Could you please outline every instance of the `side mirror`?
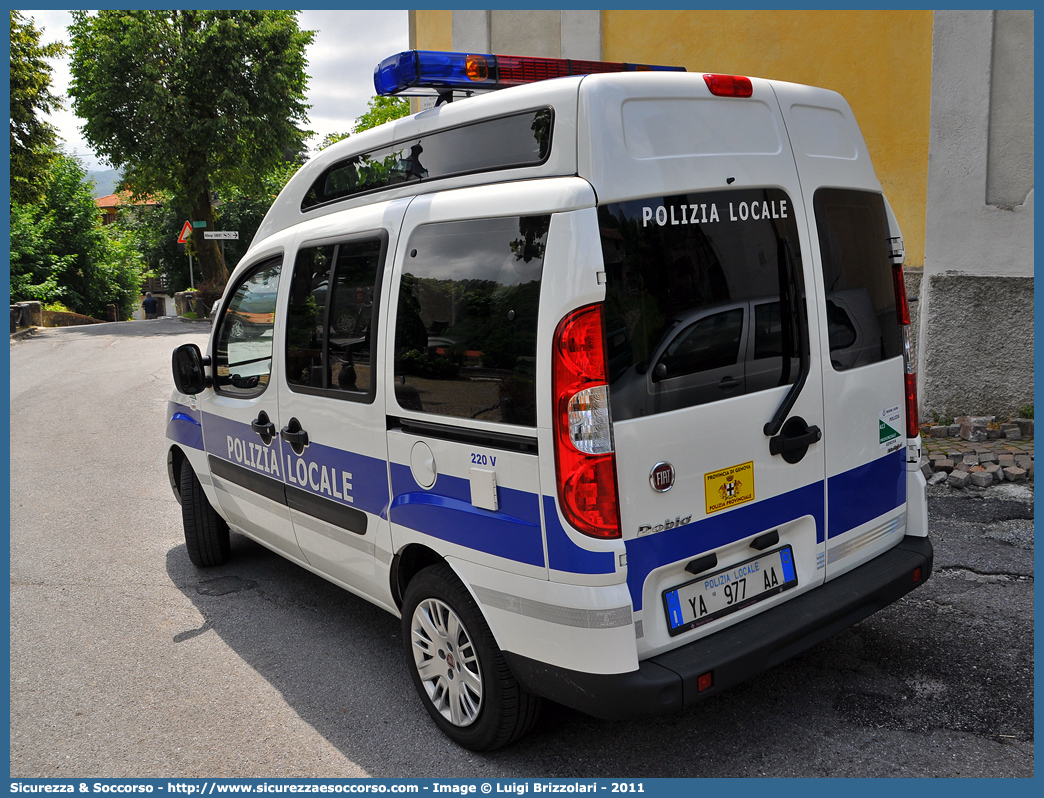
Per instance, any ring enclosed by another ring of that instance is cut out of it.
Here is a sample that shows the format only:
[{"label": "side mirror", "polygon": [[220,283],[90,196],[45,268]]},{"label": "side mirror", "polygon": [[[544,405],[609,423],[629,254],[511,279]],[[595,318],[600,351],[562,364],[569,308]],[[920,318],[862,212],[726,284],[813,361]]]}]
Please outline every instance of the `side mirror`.
[{"label": "side mirror", "polygon": [[668,376],[668,370],[666,366],[662,361],[653,368],[653,381],[658,382],[664,379]]},{"label": "side mirror", "polygon": [[174,350],[172,357],[172,367],[174,383],[178,391],[184,394],[195,395],[203,391],[211,382],[204,370],[204,366],[209,362],[209,358],[204,358],[197,345],[191,343],[180,346]]}]

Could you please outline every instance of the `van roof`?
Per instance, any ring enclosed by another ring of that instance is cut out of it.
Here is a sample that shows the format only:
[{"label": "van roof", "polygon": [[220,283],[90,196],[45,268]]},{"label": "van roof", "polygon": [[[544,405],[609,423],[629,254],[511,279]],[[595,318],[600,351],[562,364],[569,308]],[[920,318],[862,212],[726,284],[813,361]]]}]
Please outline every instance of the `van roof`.
[{"label": "van roof", "polygon": [[[846,184],[880,190],[863,139],[847,102],[834,91],[753,77],[751,98],[713,97],[701,72],[631,72],[557,78],[487,93],[442,105],[375,127],[325,148],[297,171],[271,206],[249,247],[253,249],[270,236],[302,221],[374,202],[469,186],[535,178],[580,175],[593,184],[600,203],[676,191],[687,180],[690,191],[706,182],[705,169],[717,158],[734,167],[741,155],[751,180],[765,182],[775,169],[755,170],[754,164],[788,160],[803,155],[841,167]],[[302,210],[304,197],[328,168],[351,159],[434,133],[541,108],[552,108],[554,116],[551,150],[540,163],[459,174],[428,181],[422,179],[354,194]],[[808,151],[792,155],[789,142],[796,132],[804,136],[800,147]],[[808,122],[800,131],[789,130],[783,114]],[[651,119],[678,121],[673,125]]]}]

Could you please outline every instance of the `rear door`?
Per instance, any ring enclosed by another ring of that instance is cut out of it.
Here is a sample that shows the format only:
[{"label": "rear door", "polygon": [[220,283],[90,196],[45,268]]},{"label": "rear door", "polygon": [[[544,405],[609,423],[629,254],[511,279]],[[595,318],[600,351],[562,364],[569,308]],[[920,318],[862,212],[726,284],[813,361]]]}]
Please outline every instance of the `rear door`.
[{"label": "rear door", "polygon": [[[639,656],[646,656],[708,634],[823,583],[825,440],[831,433],[824,416],[821,360],[809,355],[820,347],[816,292],[801,185],[775,94],[768,82],[752,79],[750,96],[716,96],[702,75],[658,74],[650,76],[593,76],[581,82],[579,168],[599,196],[598,220],[605,265],[605,311],[611,368],[610,390],[622,530],[627,550],[627,581],[639,626]],[[622,386],[656,366],[650,361],[676,318],[717,312],[718,306],[742,313],[740,336],[730,324],[718,325],[719,338],[705,340],[706,369],[718,394],[697,391],[671,400],[671,409],[657,412],[655,398],[643,406],[629,402]],[[716,373],[736,351],[735,371]]]},{"label": "rear door", "polygon": [[778,84],[776,88],[801,174],[813,245],[809,254],[824,302],[815,310],[828,334],[817,356],[823,372],[826,424],[831,433],[824,440],[827,462],[827,527],[826,570],[828,580],[850,570],[900,542],[906,530],[905,371],[896,286],[901,261],[892,261],[892,238],[885,203],[863,138],[847,103],[834,92]]},{"label": "rear door", "polygon": [[[777,187],[723,191],[696,191],[603,205],[598,212],[604,242],[625,240],[624,249],[606,247],[606,328],[626,328],[632,354],[630,364],[610,382],[622,529],[627,545],[628,580],[636,607],[643,609],[643,631],[649,645],[667,645],[673,638],[703,635],[822,582],[824,456],[818,436],[830,433],[823,416],[821,362],[809,356],[819,341],[807,317],[806,276],[799,220],[791,194]],[[708,206],[708,223],[640,226],[648,206]],[[644,383],[645,402],[631,402],[627,385],[637,379]],[[783,426],[766,435],[766,425],[775,418]],[[677,332],[677,319],[698,319]],[[673,369],[684,370],[685,375],[671,379]],[[776,444],[794,445],[792,449],[776,451]]]},{"label": "rear door", "polygon": [[284,336],[280,345],[285,378],[279,382],[279,398],[287,501],[301,548],[309,564],[351,589],[391,606],[387,569],[392,559],[387,514],[388,492],[387,445],[385,434],[385,381],[379,354],[385,345],[388,265],[409,200],[399,200],[343,211],[301,226],[292,270],[286,268],[289,285]]}]

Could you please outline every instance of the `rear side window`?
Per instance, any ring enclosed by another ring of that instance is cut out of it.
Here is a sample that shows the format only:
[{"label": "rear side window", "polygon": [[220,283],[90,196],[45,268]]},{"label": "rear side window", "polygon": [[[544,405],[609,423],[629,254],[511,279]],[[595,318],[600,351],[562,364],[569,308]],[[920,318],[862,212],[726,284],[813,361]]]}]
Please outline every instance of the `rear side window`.
[{"label": "rear side window", "polygon": [[814,207],[822,257],[831,364],[835,370],[841,371],[893,358],[902,354],[902,334],[898,321],[892,264],[889,258],[889,230],[883,198],[880,194],[855,190],[821,188],[814,194]]},{"label": "rear side window", "polygon": [[612,418],[618,421],[726,399],[795,382],[799,374],[799,324],[805,324],[800,250],[791,199],[777,188],[712,192],[648,198],[601,206],[598,215],[606,274],[606,336]]},{"label": "rear side window", "polygon": [[375,348],[376,299],[380,279],[384,237],[369,237],[340,243],[305,247],[298,251],[291,285],[286,328],[286,378],[291,390],[308,393],[317,393],[358,401],[372,401],[375,394],[374,354]]},{"label": "rear side window", "polygon": [[419,226],[409,239],[398,299],[395,333],[395,393],[402,408],[445,416],[536,426],[535,366],[539,289],[550,216],[481,219]]},{"label": "rear side window", "polygon": [[550,152],[553,114],[549,107],[440,131],[353,156],[330,166],[316,179],[302,201],[302,211],[365,192],[406,184],[478,172],[538,165],[546,160]]}]

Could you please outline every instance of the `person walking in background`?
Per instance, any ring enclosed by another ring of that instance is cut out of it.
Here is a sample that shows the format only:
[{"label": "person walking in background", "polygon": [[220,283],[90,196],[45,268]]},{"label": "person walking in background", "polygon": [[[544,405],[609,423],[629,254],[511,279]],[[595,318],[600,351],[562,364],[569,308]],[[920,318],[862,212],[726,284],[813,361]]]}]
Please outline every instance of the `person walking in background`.
[{"label": "person walking in background", "polygon": [[158,301],[152,296],[151,292],[147,292],[142,304],[146,319],[157,319],[157,313]]}]

